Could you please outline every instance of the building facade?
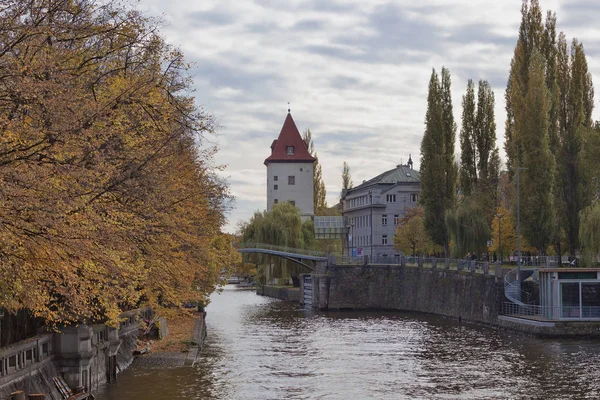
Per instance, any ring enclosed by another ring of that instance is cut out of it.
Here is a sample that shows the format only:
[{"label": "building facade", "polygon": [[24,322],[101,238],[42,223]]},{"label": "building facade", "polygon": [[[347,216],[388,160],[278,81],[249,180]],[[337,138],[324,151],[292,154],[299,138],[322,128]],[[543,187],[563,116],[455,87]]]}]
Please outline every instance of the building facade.
[{"label": "building facade", "polygon": [[405,210],[417,206],[420,192],[420,177],[419,172],[414,170],[411,158],[406,165],[398,165],[393,169],[385,172],[369,180],[354,188],[348,190],[343,194],[342,201],[344,219],[349,229],[347,255],[362,256],[366,255],[373,259],[389,258],[391,262],[400,257],[401,252],[394,249],[394,240],[395,232],[400,220],[404,216]]},{"label": "building facade", "polygon": [[267,211],[271,210],[274,204],[285,202],[289,202],[300,210],[301,215],[306,218],[314,215],[314,202],[313,171],[315,158],[311,156],[306,145],[301,136],[291,115],[289,110],[278,138],[271,145],[271,154],[263,161],[267,168]]}]

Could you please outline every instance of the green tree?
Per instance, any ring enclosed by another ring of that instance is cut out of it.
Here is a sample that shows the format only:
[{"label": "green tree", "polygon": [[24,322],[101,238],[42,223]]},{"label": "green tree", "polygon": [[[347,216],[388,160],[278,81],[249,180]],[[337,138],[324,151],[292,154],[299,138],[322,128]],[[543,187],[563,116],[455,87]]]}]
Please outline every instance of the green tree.
[{"label": "green tree", "polygon": [[477,166],[475,142],[475,95],[473,82],[470,78],[468,81],[466,94],[462,97],[462,105],[463,109],[460,136],[461,162],[459,176],[459,185],[460,191],[463,196],[470,196],[472,193],[477,182]]},{"label": "green tree", "polygon": [[486,251],[487,241],[491,235],[490,225],[480,204],[472,198],[467,198],[460,202],[454,212],[449,212],[446,216],[446,222],[450,234],[454,243],[454,256],[460,258],[469,252],[482,253]]},{"label": "green tree", "polygon": [[446,255],[449,251],[449,237],[444,218],[447,211],[453,208],[455,200],[455,192],[457,169],[454,159],[454,146],[456,126],[453,119],[450,89],[451,84],[449,71],[442,67],[442,77],[441,82],[434,68],[429,83],[427,112],[425,118],[425,131],[421,145],[421,203],[424,207],[424,222],[426,231],[436,245],[442,246]]},{"label": "green tree", "polygon": [[327,212],[326,190],[322,175],[322,168],[319,161],[310,129],[306,129],[303,133],[302,137],[307,146],[309,152],[316,160],[313,166],[313,195],[314,211],[315,215],[323,215]]},{"label": "green tree", "polygon": [[519,110],[515,110],[516,131],[519,132],[522,149],[522,161],[521,165],[524,169],[521,174],[522,179],[521,204],[521,218],[523,229],[523,234],[530,244],[536,247],[541,254],[546,254],[546,249],[555,240],[555,211],[553,198],[554,168],[554,158],[550,152],[549,147],[548,133],[550,102],[549,91],[545,82],[545,63],[542,55],[536,51],[530,61],[527,92],[524,99],[525,103]]},{"label": "green tree", "polygon": [[597,265],[600,254],[600,202],[596,201],[581,212],[581,221],[579,235],[579,239],[582,245],[582,265],[591,267]]},{"label": "green tree", "polygon": [[590,202],[589,187],[586,177],[585,170],[582,165],[583,160],[582,147],[585,135],[590,133],[592,126],[591,113],[593,109],[593,89],[585,55],[583,45],[576,40],[572,41],[570,58],[569,56],[565,36],[561,33],[559,37],[558,48],[558,82],[560,103],[558,125],[557,166],[557,185],[559,196],[560,223],[564,229],[570,255],[574,255],[579,246],[578,240],[579,234],[580,212]]},{"label": "green tree", "polygon": [[[244,224],[240,227],[243,243],[262,243],[279,246],[302,249],[314,249],[316,245],[314,235],[314,223],[309,220],[302,222],[299,210],[288,202],[284,202],[274,205],[270,212],[265,211],[255,213],[248,223]],[[264,268],[271,268],[268,277],[288,279],[306,271],[304,267],[296,263],[275,256],[261,255],[247,255],[247,260],[255,263]]]}]

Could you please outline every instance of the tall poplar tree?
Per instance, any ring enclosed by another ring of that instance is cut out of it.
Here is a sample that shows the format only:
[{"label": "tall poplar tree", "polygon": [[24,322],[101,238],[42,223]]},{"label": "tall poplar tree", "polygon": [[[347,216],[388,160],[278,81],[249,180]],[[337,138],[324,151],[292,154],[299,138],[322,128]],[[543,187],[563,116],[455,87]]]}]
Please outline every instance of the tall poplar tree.
[{"label": "tall poplar tree", "polygon": [[315,150],[314,142],[312,139],[312,134],[309,128],[303,132],[303,139],[307,146],[309,152],[316,160],[313,167],[313,203],[315,215],[322,215],[327,210],[326,191],[322,176],[322,168],[319,162],[318,156]]},{"label": "tall poplar tree", "polygon": [[461,194],[466,197],[471,195],[477,182],[477,166],[475,142],[475,94],[473,81],[469,78],[466,93],[462,99],[462,105],[463,109],[460,136],[461,160],[459,176],[459,186]]},{"label": "tall poplar tree", "polygon": [[592,129],[593,91],[591,76],[588,71],[587,62],[582,44],[575,39],[572,43],[569,56],[565,35],[561,32],[558,43],[558,59],[559,115],[558,122],[557,171],[560,205],[560,222],[565,232],[566,239],[570,254],[574,255],[579,246],[580,212],[590,203],[589,186],[586,181],[586,174],[582,165],[583,161],[582,148],[585,135],[589,134]]},{"label": "tall poplar tree", "polygon": [[552,191],[554,178],[554,158],[550,152],[548,134],[549,121],[548,117],[551,106],[550,94],[545,81],[545,61],[542,54],[536,51],[532,55],[529,67],[528,88],[524,99],[527,106],[515,111],[516,128],[520,135],[523,157],[520,165],[524,168],[522,172],[522,186],[525,190],[521,190],[521,220],[523,224],[523,233],[528,242],[537,248],[542,255],[546,254],[547,247],[553,243],[555,232],[555,210]]},{"label": "tall poplar tree", "polygon": [[425,209],[424,218],[425,229],[435,244],[442,245],[446,256],[449,252],[449,241],[448,232],[445,222],[445,213],[454,207],[457,170],[454,158],[454,146],[456,126],[453,119],[450,89],[451,84],[449,71],[443,67],[441,82],[434,68],[429,83],[427,111],[425,118],[425,130],[421,145],[421,201]]},{"label": "tall poplar tree", "polygon": [[[555,243],[557,228],[555,217],[555,207],[553,199],[556,195],[554,184],[556,174],[554,156],[550,147],[557,141],[552,138],[556,110],[553,106],[557,87],[555,79],[552,75],[556,69],[548,61],[554,53],[552,47],[555,35],[555,16],[549,12],[545,27],[542,23],[542,14],[538,0],[524,0],[521,11],[522,15],[519,36],[512,61],[506,93],[506,104],[507,118],[505,127],[507,162],[509,174],[515,185],[514,175],[517,167],[529,168],[523,171],[521,184],[522,190],[521,218],[523,222],[524,237],[544,255],[549,243]],[[513,215],[516,219],[517,206],[513,204]]]},{"label": "tall poplar tree", "polygon": [[[445,184],[444,198],[445,202],[445,211],[454,207],[456,199],[456,187],[458,172],[458,168],[454,156],[456,133],[456,124],[454,120],[451,90],[451,78],[449,70],[442,66],[441,77],[441,85],[440,89],[441,95],[441,112],[443,135],[443,143],[444,165],[443,177]],[[447,254],[447,243],[444,247]]]},{"label": "tall poplar tree", "polygon": [[342,176],[342,191],[341,195],[343,195],[345,191],[352,188],[353,184],[350,172],[350,168],[348,164],[344,161],[343,165]]}]

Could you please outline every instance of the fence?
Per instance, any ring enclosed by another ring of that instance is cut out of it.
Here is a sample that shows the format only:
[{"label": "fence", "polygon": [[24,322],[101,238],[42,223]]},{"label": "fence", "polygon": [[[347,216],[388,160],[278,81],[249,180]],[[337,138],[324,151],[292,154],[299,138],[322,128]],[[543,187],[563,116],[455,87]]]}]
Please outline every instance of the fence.
[{"label": "fence", "polygon": [[53,334],[43,334],[3,349],[0,352],[0,378],[7,376],[16,372],[30,367],[54,355],[53,342]]},{"label": "fence", "polygon": [[600,320],[600,306],[566,306],[554,307],[534,305],[520,305],[510,302],[504,302],[502,305],[502,315],[529,317],[533,319],[544,320]]},{"label": "fence", "polygon": [[429,257],[410,257],[400,256],[390,257],[374,256],[376,257],[362,256],[355,257],[349,256],[336,256],[336,264],[339,265],[381,265],[402,266],[453,270],[484,274],[490,273],[490,262],[459,259],[431,258]]}]

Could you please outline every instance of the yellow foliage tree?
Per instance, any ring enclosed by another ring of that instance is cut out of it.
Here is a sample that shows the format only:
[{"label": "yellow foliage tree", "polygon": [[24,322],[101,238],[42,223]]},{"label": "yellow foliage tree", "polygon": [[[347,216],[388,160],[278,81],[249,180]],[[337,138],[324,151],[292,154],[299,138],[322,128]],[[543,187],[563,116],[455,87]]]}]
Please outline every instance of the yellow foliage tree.
[{"label": "yellow foliage tree", "polygon": [[196,107],[188,94],[191,82],[186,74],[187,65],[181,53],[163,42],[154,23],[133,10],[121,8],[113,2],[98,3],[90,0],[28,1],[8,0],[0,10],[0,283],[0,307],[11,312],[27,308],[50,324],[86,322],[117,324],[120,311],[141,306],[172,307],[186,300],[202,298],[215,288],[221,267],[239,261],[229,239],[220,232],[229,198],[227,184],[217,179],[213,158],[216,148],[204,146],[204,136],[213,132],[213,118]]}]

